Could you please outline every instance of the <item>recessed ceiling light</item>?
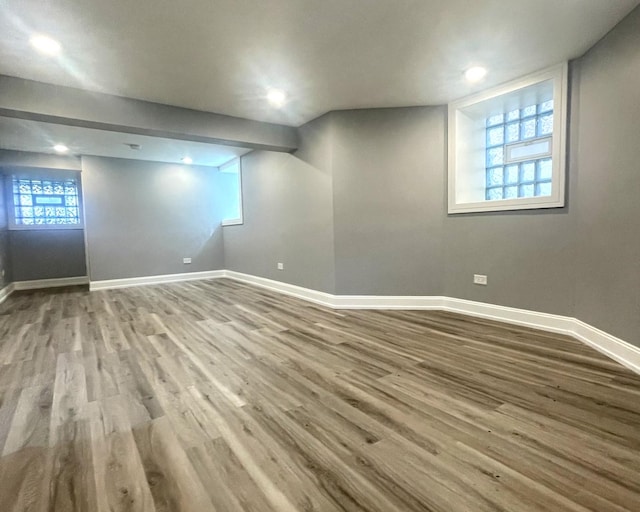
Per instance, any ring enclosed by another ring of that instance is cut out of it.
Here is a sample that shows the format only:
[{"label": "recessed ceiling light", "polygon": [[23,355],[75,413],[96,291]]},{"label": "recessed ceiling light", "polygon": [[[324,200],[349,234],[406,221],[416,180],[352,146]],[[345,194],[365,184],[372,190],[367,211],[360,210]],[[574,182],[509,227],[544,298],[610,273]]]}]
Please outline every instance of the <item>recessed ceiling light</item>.
[{"label": "recessed ceiling light", "polygon": [[470,82],[475,83],[473,82],[478,82],[484,78],[487,74],[486,68],[478,66],[474,66],[466,70],[465,74],[465,78]]},{"label": "recessed ceiling light", "polygon": [[66,145],[60,144],[56,144],[53,148],[56,152],[61,153],[66,153],[69,149]]},{"label": "recessed ceiling light", "polygon": [[60,43],[49,37],[44,35],[34,35],[30,40],[30,44],[39,52],[43,54],[52,56],[56,55],[61,52],[61,47]]},{"label": "recessed ceiling light", "polygon": [[286,100],[286,95],[283,91],[276,89],[270,89],[267,94],[267,99],[272,106],[279,108],[283,106]]},{"label": "recessed ceiling light", "polygon": [[193,163],[193,159],[187,156],[183,158],[182,157],[182,162],[188,165]]}]

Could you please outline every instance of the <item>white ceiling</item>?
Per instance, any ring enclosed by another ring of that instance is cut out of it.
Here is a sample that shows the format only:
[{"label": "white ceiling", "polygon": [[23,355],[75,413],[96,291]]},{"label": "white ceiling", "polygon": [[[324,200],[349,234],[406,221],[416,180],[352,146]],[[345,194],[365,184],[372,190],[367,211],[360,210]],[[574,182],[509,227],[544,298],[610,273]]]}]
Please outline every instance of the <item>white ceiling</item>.
[{"label": "white ceiling", "polygon": [[[218,167],[238,156],[248,153],[249,149],[212,144],[121,133],[10,118],[0,117],[0,149],[16,150],[43,153],[55,153],[53,146],[61,142],[69,148],[69,154],[101,156],[173,163],[181,163],[181,159],[186,156],[192,158],[194,165],[212,166]],[[138,144],[142,147],[138,150],[132,150],[127,144]]]},{"label": "white ceiling", "polygon": [[[3,0],[0,6],[0,73],[185,107],[296,126],[332,109],[442,104],[469,93],[581,55],[637,5],[640,0],[206,0]],[[46,33],[63,44],[64,54],[54,59],[34,54],[27,41],[34,32]],[[485,83],[473,88],[463,82],[462,71],[477,63],[490,69]],[[264,98],[268,87],[278,87],[288,92],[289,101],[281,110],[270,109]]]}]

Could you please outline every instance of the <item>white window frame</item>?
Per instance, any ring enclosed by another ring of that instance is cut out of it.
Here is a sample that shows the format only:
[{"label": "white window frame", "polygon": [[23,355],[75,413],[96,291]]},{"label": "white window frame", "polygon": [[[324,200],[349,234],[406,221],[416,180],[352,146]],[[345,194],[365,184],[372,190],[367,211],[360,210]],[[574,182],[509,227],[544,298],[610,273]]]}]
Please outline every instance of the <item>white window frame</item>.
[{"label": "white window frame", "polygon": [[[84,204],[83,197],[81,173],[77,171],[18,168],[6,168],[4,177],[5,181],[5,199],[7,207],[8,229],[13,231],[52,230],[84,230]],[[15,218],[15,209],[13,189],[13,179],[44,180],[56,180],[75,179],[78,191],[78,200],[79,220],[79,224],[37,224],[31,225],[17,224]]]},{"label": "white window frame", "polygon": [[[513,210],[563,207],[565,203],[565,174],[568,84],[568,63],[561,64],[508,83],[450,103],[448,107],[448,214]],[[548,196],[526,197],[488,201],[484,198],[485,176],[486,119],[494,114],[503,113],[515,108],[522,108],[537,101],[526,97],[538,94],[552,94],[554,115],[552,141],[552,194]],[[552,93],[548,92],[552,86]]]},{"label": "white window frame", "polygon": [[[552,148],[553,146],[553,136],[544,136],[533,139],[504,144],[505,149],[504,162],[505,165],[528,161],[534,159],[549,157],[553,156]],[[514,149],[524,148],[534,146],[539,146],[547,143],[548,150],[519,157],[517,156],[513,156]]]},{"label": "white window frame", "polygon": [[218,168],[220,172],[237,172],[230,170],[237,166],[238,182],[238,195],[239,209],[240,217],[233,219],[223,219],[221,223],[222,227],[241,225],[243,224],[243,205],[242,182],[242,161],[241,157],[238,157],[222,165]]}]

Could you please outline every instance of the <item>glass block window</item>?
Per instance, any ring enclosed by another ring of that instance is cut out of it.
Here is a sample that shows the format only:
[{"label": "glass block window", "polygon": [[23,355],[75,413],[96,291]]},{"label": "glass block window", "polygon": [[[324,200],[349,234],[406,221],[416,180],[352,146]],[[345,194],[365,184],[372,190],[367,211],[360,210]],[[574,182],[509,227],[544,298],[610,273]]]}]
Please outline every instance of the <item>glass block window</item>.
[{"label": "glass block window", "polygon": [[[552,194],[552,177],[551,138],[553,134],[553,99],[536,105],[531,105],[502,114],[494,115],[486,119],[486,179],[485,200],[493,200],[547,196]],[[513,158],[524,154],[524,158]]]},{"label": "glass block window", "polygon": [[447,214],[453,214],[565,207],[567,111],[569,83],[567,62],[560,64],[451,102],[448,106]]},{"label": "glass block window", "polygon": [[69,178],[57,180],[53,179],[26,179],[13,177],[13,197],[14,223],[18,226],[59,226],[80,225],[80,207],[78,185],[76,178]]}]

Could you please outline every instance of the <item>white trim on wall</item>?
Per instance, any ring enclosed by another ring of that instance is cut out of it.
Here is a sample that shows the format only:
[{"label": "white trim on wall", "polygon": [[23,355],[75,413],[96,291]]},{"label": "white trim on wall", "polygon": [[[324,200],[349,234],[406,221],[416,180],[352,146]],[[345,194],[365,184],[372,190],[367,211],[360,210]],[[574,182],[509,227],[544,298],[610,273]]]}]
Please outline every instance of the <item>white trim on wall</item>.
[{"label": "white trim on wall", "polygon": [[[335,295],[257,276],[226,270],[211,271],[151,276],[90,282],[90,291],[196,280],[223,278],[228,278],[308,301],[312,303],[335,309],[428,310],[440,310],[463,314],[572,336],[640,375],[640,348],[633,345],[575,318],[532,311],[441,296],[383,296],[361,295]],[[14,291],[41,288],[85,284],[89,281],[87,277],[70,278],[15,282],[0,290],[0,304]]]},{"label": "white trim on wall", "polygon": [[446,301],[446,297],[434,296],[373,296],[351,295],[335,295],[333,298],[332,308],[336,309],[370,309],[393,310],[442,310]]},{"label": "white trim on wall", "polygon": [[224,270],[224,277],[251,284],[273,291],[305,300],[317,304],[331,308],[335,308],[334,304],[335,296],[327,293],[261,277],[228,270]]},{"label": "white trim on wall", "polygon": [[13,283],[11,283],[1,289],[0,290],[0,304],[4,302],[13,292],[14,291],[14,287]]},{"label": "white trim on wall", "polygon": [[160,275],[108,280],[94,281],[90,281],[90,290],[92,291],[140,286],[162,284],[166,283],[209,279],[225,277],[225,270],[216,270],[214,271],[209,271]]},{"label": "white trim on wall", "polygon": [[640,374],[640,348],[639,348],[612,335],[596,328],[578,319],[574,319],[574,329],[570,334],[579,340],[614,360],[638,374]]},{"label": "white trim on wall", "polygon": [[564,334],[572,334],[574,318],[496,305],[455,298],[445,298],[443,310],[487,319],[506,322],[517,325],[545,330],[546,331]]},{"label": "white trim on wall", "polygon": [[542,330],[572,336],[640,375],[640,348],[633,345],[575,318],[454,298],[437,296],[390,296],[334,295],[268,279],[232,271],[226,271],[224,277],[251,284],[336,309],[429,310],[440,310],[463,314]]}]

